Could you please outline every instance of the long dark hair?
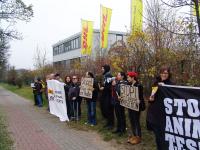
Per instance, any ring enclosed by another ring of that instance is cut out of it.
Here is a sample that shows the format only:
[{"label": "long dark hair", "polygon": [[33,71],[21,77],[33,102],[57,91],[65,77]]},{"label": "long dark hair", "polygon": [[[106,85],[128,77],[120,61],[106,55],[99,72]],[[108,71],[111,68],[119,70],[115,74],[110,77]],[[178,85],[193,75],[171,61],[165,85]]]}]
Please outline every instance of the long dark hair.
[{"label": "long dark hair", "polygon": [[[65,76],[64,81],[66,83],[71,83],[71,76],[67,76],[69,75]],[[69,77],[70,78],[70,82],[68,82],[65,80]]]},{"label": "long dark hair", "polygon": [[93,78],[94,78],[94,77],[93,73],[89,72],[87,72],[90,77]]},{"label": "long dark hair", "polygon": [[124,72],[119,72],[122,77],[123,75],[123,80],[125,80],[126,82],[127,78],[126,73]]}]

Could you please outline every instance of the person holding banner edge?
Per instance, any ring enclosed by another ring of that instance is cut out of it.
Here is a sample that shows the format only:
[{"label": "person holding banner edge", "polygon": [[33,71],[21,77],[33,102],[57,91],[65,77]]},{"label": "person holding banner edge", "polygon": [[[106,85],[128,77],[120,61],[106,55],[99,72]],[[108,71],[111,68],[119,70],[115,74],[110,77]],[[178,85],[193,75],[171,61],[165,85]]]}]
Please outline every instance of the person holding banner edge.
[{"label": "person holding banner edge", "polygon": [[147,129],[153,131],[153,134],[154,132],[157,148],[157,150],[162,150],[163,140],[162,142],[161,135],[161,130],[160,123],[157,118],[159,118],[159,114],[156,107],[155,102],[158,98],[157,92],[158,88],[158,85],[166,84],[169,85],[173,85],[172,81],[171,80],[171,75],[170,68],[168,67],[161,67],[159,76],[158,76],[154,82],[152,87],[152,91],[151,95],[149,99],[149,106],[147,112]]},{"label": "person holding banner edge", "polygon": [[71,84],[71,77],[69,76],[65,76],[64,83],[65,81],[65,86],[64,86],[66,98],[65,97],[66,101],[66,103],[67,107],[66,105],[67,109],[67,114],[70,120],[71,118],[71,112],[70,114],[71,110],[70,103],[68,96],[69,90],[71,86],[72,82]]},{"label": "person holding banner edge", "polygon": [[127,75],[128,85],[134,86],[138,87],[139,101],[139,111],[131,110],[133,109],[128,109],[129,117],[131,125],[133,136],[130,136],[128,139],[128,143],[135,145],[135,144],[139,144],[141,141],[141,134],[140,117],[140,112],[145,110],[145,104],[143,94],[143,86],[138,82],[137,78],[138,74],[135,72],[128,72]]}]

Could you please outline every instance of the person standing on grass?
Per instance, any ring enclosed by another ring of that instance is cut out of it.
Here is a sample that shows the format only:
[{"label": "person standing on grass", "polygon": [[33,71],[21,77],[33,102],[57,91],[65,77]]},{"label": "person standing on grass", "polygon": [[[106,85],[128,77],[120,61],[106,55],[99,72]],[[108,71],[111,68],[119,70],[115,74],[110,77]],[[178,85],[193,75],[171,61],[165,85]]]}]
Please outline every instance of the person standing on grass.
[{"label": "person standing on grass", "polygon": [[125,109],[124,107],[120,105],[120,86],[123,84],[127,84],[127,78],[125,73],[123,72],[119,72],[117,75],[116,79],[112,81],[112,100],[114,105],[114,109],[117,121],[117,129],[112,133],[119,134],[117,135],[122,136],[126,131],[126,124]]},{"label": "person standing on grass", "polygon": [[104,127],[110,130],[111,129],[114,127],[114,108],[111,102],[112,97],[111,92],[111,88],[112,84],[111,82],[112,76],[110,72],[110,66],[108,65],[104,65],[103,67],[102,65],[103,79],[103,84],[100,88],[100,89],[102,92],[101,98],[100,101],[100,106],[102,115],[106,120],[107,122],[105,126]]},{"label": "person standing on grass", "polygon": [[71,120],[76,120],[74,119],[79,120],[81,117],[81,103],[82,99],[79,95],[80,90],[80,86],[79,88],[80,84],[78,82],[78,78],[75,74],[73,77],[72,75],[72,83],[70,88],[69,89],[68,97],[69,99],[71,111],[70,116],[71,116]]},{"label": "person standing on grass", "polygon": [[140,117],[141,111],[144,111],[145,109],[145,104],[143,96],[143,86],[138,82],[137,77],[138,76],[136,72],[128,72],[127,75],[128,85],[138,87],[139,101],[139,111],[131,110],[133,109],[128,109],[129,117],[130,122],[133,135],[134,136],[132,136],[128,138],[128,142],[134,145],[137,144],[139,144],[141,141],[141,134]]},{"label": "person standing on grass", "polygon": [[69,90],[71,86],[72,82],[71,84],[71,77],[69,76],[65,76],[64,83],[65,81],[64,91],[65,89],[65,97],[66,101],[67,113],[69,120],[71,117],[71,113],[70,115],[71,109],[70,104],[68,96]]},{"label": "person standing on grass", "polygon": [[95,79],[93,74],[90,72],[86,72],[86,78],[93,78],[94,82],[93,83],[92,92],[93,90],[92,95],[92,99],[86,98],[87,104],[88,121],[84,124],[88,124],[92,126],[96,125],[96,102],[98,95],[98,84]]},{"label": "person standing on grass", "polygon": [[34,106],[37,106],[37,93],[36,89],[37,79],[35,77],[34,82],[32,87],[34,98]]},{"label": "person standing on grass", "polygon": [[42,103],[42,89],[43,91],[42,86],[41,79],[39,78],[37,78],[37,81],[35,85],[36,92],[37,104],[38,107],[42,107],[43,106]]},{"label": "person standing on grass", "polygon": [[165,66],[161,68],[159,73],[160,73],[159,75],[154,82],[152,87],[152,91],[151,95],[149,99],[149,106],[147,112],[147,129],[153,131],[153,134],[154,132],[157,148],[157,150],[162,150],[162,146],[164,142],[162,141],[161,136],[161,130],[160,123],[157,118],[159,118],[158,108],[156,108],[155,101],[157,101],[159,99],[157,93],[158,85],[166,84],[168,85],[172,85],[175,83],[172,83],[171,79],[171,75],[170,68]]}]

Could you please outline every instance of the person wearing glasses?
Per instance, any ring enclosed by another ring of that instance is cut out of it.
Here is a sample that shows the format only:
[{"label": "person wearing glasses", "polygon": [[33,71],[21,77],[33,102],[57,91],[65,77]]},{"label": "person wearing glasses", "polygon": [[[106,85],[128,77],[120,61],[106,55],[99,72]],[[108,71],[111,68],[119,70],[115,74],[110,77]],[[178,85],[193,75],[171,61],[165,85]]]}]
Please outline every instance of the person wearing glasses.
[{"label": "person wearing glasses", "polygon": [[166,84],[170,85],[174,85],[173,84],[171,80],[171,75],[170,68],[165,66],[160,69],[159,75],[154,82],[152,87],[152,91],[151,95],[149,99],[149,106],[147,112],[147,129],[153,131],[153,134],[154,132],[157,148],[157,150],[162,150],[163,141],[162,140],[160,137],[161,137],[161,132],[160,123],[157,118],[159,118],[159,114],[157,110],[156,106],[154,102],[158,99],[157,91],[158,89],[158,85]]},{"label": "person wearing glasses", "polygon": [[82,99],[79,95],[80,89],[80,84],[78,82],[78,78],[75,74],[73,77],[72,75],[72,83],[69,89],[68,95],[69,99],[70,106],[71,110],[70,117],[71,115],[71,120],[76,120],[78,121],[81,117],[81,103]]}]

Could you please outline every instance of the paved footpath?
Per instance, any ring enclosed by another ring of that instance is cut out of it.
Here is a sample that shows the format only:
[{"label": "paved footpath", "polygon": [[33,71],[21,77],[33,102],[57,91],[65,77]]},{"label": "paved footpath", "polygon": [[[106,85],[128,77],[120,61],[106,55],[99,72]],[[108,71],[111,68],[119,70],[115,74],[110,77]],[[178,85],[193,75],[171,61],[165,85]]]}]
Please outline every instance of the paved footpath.
[{"label": "paved footpath", "polygon": [[15,142],[14,147],[15,150],[115,150],[116,148],[112,146],[108,142],[104,142],[99,135],[93,132],[78,131],[71,128],[67,126],[67,123],[61,123],[58,118],[50,114],[44,109],[35,108],[31,102],[23,98],[0,87],[0,108],[5,114],[7,118],[8,124],[9,125],[8,129]]}]

